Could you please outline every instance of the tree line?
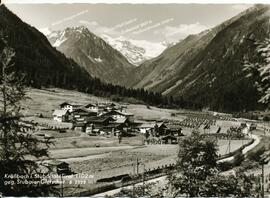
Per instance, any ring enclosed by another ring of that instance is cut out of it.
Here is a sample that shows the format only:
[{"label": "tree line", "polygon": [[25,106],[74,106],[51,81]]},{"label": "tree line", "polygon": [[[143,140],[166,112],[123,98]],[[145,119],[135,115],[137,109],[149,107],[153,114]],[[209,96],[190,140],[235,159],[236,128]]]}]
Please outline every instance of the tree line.
[{"label": "tree line", "polygon": [[147,90],[141,88],[141,89],[126,88],[126,87],[103,82],[97,78],[91,78],[89,77],[79,70],[75,70],[71,73],[59,71],[51,72],[47,72],[46,76],[38,71],[33,70],[31,71],[23,71],[28,74],[26,74],[26,85],[36,88],[49,87],[57,87],[67,89],[71,89],[91,94],[102,97],[110,97],[116,101],[120,101],[124,98],[133,98],[137,100],[137,102],[142,102],[148,105],[152,105],[161,107],[174,108],[187,108],[198,109],[202,107],[198,104],[187,101],[185,101],[183,97],[176,98],[172,96],[164,96],[160,93],[154,92]]}]

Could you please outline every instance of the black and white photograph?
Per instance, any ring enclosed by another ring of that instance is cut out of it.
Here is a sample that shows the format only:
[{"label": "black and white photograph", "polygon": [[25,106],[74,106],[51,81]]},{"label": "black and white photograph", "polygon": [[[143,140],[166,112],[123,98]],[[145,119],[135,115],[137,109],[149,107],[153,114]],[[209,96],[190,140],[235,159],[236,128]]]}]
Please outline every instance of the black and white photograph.
[{"label": "black and white photograph", "polygon": [[0,197],[83,197],[104,198],[125,197],[132,198],[147,197],[151,198],[200,197],[270,197],[270,1],[244,0],[227,1],[217,0],[108,0],[0,0]]}]

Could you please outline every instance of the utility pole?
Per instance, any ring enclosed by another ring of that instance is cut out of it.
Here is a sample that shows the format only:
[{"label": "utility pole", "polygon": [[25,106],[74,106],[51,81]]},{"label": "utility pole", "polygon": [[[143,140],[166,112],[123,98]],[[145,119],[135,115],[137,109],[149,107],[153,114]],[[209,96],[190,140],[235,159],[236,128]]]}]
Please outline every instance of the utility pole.
[{"label": "utility pole", "polygon": [[[63,184],[63,174],[61,174],[61,197],[64,197]],[[2,0],[0,0],[0,1],[1,1]]]},{"label": "utility pole", "polygon": [[264,137],[266,134],[266,125],[264,121]]},{"label": "utility pole", "polygon": [[262,181],[261,192],[261,196],[264,198],[264,165],[268,164],[270,160],[269,157],[269,153],[264,153],[260,161],[260,163],[262,170]]},{"label": "utility pole", "polygon": [[132,164],[133,168],[133,175],[132,188],[132,193],[133,197],[132,195],[133,198],[135,194],[134,189],[135,185],[134,181],[135,177],[135,172],[136,166],[135,168],[136,164],[134,163]]},{"label": "utility pole", "polygon": [[231,153],[231,136],[229,139],[229,153]]},{"label": "utility pole", "polygon": [[138,175],[139,173],[139,165],[138,156],[136,159],[137,172]]},{"label": "utility pole", "polygon": [[143,181],[143,197],[145,194],[145,164],[143,164],[143,173],[142,177]]},{"label": "utility pole", "polygon": [[261,195],[262,193],[262,198],[264,198],[264,165],[262,162],[262,190]]}]

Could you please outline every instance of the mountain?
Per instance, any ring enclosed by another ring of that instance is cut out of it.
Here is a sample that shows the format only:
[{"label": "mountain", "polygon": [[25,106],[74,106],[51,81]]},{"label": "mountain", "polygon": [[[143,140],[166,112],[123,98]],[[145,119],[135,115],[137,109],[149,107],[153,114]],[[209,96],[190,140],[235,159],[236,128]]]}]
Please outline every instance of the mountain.
[{"label": "mountain", "polygon": [[151,42],[144,40],[139,40],[129,39],[122,36],[115,38],[111,37],[107,35],[104,34],[100,36],[109,44],[120,52],[126,57],[129,62],[136,66],[138,66],[147,60],[154,58],[161,54],[167,47],[172,45],[171,43],[163,42],[157,43]]},{"label": "mountain", "polygon": [[[26,86],[38,88],[45,87],[55,87],[79,91],[92,94],[103,97],[109,97],[118,101],[126,99],[130,101],[145,102],[148,104],[155,105],[166,104],[167,98],[161,96],[160,94],[142,90],[127,89],[124,87],[103,82],[99,79],[91,77],[84,67],[79,65],[74,61],[55,49],[44,35],[36,29],[25,23],[18,17],[10,11],[3,3],[0,7],[0,58],[2,56],[4,49],[11,48],[16,53],[12,60],[14,63],[14,72],[25,75],[24,82]],[[83,29],[76,29],[82,31],[89,34],[87,30]],[[103,41],[99,41],[104,44],[105,49],[108,45]],[[101,54],[97,61],[105,56]],[[0,60],[0,70],[2,66]]]},{"label": "mountain", "polygon": [[52,47],[46,37],[35,28],[25,23],[18,17],[9,10],[3,3],[0,7],[0,55],[5,47],[11,47],[15,52],[15,57],[14,59],[15,67],[18,72],[26,74],[26,80],[29,85],[36,87],[52,85],[65,88],[85,89],[85,84],[91,82],[91,77],[85,70],[76,63]]},{"label": "mountain", "polygon": [[84,26],[79,26],[81,27],[67,28],[62,31],[53,32],[47,36],[51,44],[58,50],[74,60],[80,65],[92,76],[100,79],[105,82],[110,83],[121,85],[123,81],[127,78],[134,66],[128,62],[128,60],[119,52],[113,48],[102,39],[92,33]]},{"label": "mountain", "polygon": [[186,38],[177,44],[167,49],[159,56],[146,62],[134,70],[132,76],[126,84],[132,87],[138,88],[142,87],[153,91],[160,92],[164,95],[171,96],[175,98],[183,98],[187,101],[191,101],[202,106],[221,111],[232,111],[256,109],[258,106],[258,94],[254,86],[254,79],[249,79],[245,78],[246,74],[243,71],[242,61],[245,55],[251,55],[255,47],[253,40],[262,40],[269,35],[269,6],[257,5],[213,28],[195,35],[191,35]]}]

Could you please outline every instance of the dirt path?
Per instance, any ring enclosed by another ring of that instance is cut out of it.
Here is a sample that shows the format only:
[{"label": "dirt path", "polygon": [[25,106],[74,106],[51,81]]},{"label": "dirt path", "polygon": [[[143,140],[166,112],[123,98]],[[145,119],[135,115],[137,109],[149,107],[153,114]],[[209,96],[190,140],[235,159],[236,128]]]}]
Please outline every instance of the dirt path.
[{"label": "dirt path", "polygon": [[98,148],[94,147],[84,148],[70,148],[64,149],[50,150],[50,157],[53,158],[65,161],[69,160],[72,161],[81,161],[85,160],[84,158],[90,157],[92,160],[91,156],[96,156],[109,153],[113,151],[118,151],[132,149],[137,147],[135,146],[117,146],[113,147],[102,147]]}]

